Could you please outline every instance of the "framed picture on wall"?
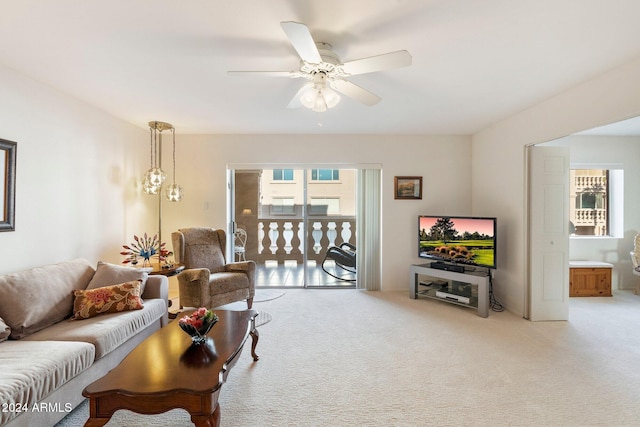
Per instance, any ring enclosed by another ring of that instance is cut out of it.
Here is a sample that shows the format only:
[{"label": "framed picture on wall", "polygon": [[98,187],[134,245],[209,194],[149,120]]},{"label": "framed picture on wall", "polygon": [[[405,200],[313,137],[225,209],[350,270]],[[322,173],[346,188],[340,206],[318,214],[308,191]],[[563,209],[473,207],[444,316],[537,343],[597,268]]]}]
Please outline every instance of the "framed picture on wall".
[{"label": "framed picture on wall", "polygon": [[417,200],[422,199],[422,176],[396,176],[394,179],[394,198],[404,200]]},{"label": "framed picture on wall", "polygon": [[16,142],[0,139],[0,232],[9,231],[15,231],[15,198],[16,186],[15,182],[16,176],[16,152],[17,144]]}]

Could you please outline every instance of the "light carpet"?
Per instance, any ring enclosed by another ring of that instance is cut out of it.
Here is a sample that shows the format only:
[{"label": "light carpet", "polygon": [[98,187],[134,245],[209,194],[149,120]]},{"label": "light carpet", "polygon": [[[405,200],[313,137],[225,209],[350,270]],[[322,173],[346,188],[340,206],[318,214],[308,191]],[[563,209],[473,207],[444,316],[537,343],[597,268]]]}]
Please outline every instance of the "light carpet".
[{"label": "light carpet", "polygon": [[[640,333],[637,327],[640,316],[640,298],[627,291],[614,291],[614,298],[572,298],[570,320],[566,322],[529,322],[509,312],[490,312],[489,318],[481,318],[469,309],[427,299],[410,300],[407,292],[371,292],[329,289],[325,290],[287,290],[287,297],[265,302],[259,307],[274,315],[268,327],[261,329],[257,351],[261,359],[255,363],[245,350],[220,391],[221,423],[222,427],[272,426],[635,426],[640,418],[640,370],[636,368],[640,355]],[[149,418],[120,410],[107,426],[192,426],[185,411],[175,410]],[[65,427],[81,425],[86,415],[76,424],[64,424]]]},{"label": "light carpet", "polygon": [[263,302],[273,300],[281,297],[285,295],[284,291],[276,289],[256,289],[254,297],[254,302]]}]

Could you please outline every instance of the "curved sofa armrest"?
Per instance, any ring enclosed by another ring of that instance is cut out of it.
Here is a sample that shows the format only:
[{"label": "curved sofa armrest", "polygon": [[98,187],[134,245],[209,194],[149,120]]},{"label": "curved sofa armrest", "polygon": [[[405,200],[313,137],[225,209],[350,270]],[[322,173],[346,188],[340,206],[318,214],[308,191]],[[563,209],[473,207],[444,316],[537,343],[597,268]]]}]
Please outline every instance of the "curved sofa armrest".
[{"label": "curved sofa armrest", "polygon": [[143,299],[164,299],[168,304],[168,292],[169,282],[167,277],[160,275],[153,275],[148,277],[145,286],[145,290],[141,296]]},{"label": "curved sofa armrest", "polygon": [[143,300],[148,299],[160,299],[164,300],[165,313],[161,321],[162,328],[168,324],[168,294],[169,282],[167,277],[160,275],[154,275],[148,277],[145,285],[145,289],[141,297]]}]

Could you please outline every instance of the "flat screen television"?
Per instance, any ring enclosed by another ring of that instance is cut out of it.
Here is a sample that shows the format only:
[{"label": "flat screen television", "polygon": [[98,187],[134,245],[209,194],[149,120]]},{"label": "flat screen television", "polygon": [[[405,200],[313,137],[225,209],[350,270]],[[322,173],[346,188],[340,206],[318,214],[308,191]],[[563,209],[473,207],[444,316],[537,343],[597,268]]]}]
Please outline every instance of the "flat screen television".
[{"label": "flat screen television", "polygon": [[419,240],[418,257],[438,261],[477,267],[496,268],[496,218],[484,217],[429,216],[421,214],[418,219],[418,230]]}]

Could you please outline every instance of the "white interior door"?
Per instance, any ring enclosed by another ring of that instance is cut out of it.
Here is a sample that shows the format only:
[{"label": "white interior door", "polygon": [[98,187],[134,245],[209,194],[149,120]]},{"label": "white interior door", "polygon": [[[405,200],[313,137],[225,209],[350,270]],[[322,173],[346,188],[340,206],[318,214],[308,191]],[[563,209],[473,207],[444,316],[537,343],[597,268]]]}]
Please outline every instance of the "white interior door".
[{"label": "white interior door", "polygon": [[534,147],[528,148],[529,188],[528,231],[529,247],[528,281],[529,295],[529,318],[533,321],[558,320],[568,320],[569,307],[569,149],[565,147]]}]

